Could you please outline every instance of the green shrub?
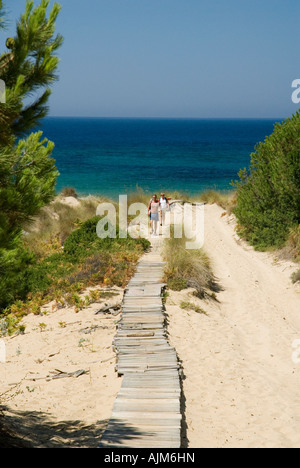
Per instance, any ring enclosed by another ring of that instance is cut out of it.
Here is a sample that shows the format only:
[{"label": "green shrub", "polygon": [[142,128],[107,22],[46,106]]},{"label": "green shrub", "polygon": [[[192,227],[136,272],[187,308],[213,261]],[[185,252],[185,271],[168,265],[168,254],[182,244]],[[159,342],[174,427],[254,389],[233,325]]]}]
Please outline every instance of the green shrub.
[{"label": "green shrub", "polygon": [[101,218],[98,215],[81,224],[80,228],[70,234],[64,245],[64,251],[66,255],[74,261],[78,260],[80,258],[88,256],[99,251],[107,251],[116,252],[122,249],[131,250],[135,250],[139,246],[143,251],[150,247],[150,243],[148,240],[142,238],[138,239],[133,239],[130,237],[124,239],[118,237],[119,231],[118,225],[116,228],[116,238],[112,238],[108,237],[103,239],[98,237],[96,230],[98,222]]},{"label": "green shrub", "polygon": [[2,249],[0,252],[0,271],[4,272],[0,279],[0,310],[3,309],[16,300],[26,297],[30,290],[30,288],[27,282],[27,270],[34,261],[35,257],[32,253],[25,249],[24,249],[20,243],[15,249],[10,250]]},{"label": "green shrub", "polygon": [[18,299],[23,300],[31,293],[56,294],[57,291],[79,288],[85,285],[92,285],[101,283],[114,284],[122,287],[132,273],[139,256],[151,245],[147,239],[134,239],[130,237],[123,239],[97,238],[96,227],[100,217],[96,216],[82,223],[80,227],[69,235],[62,251],[50,255],[38,261],[33,253],[23,248],[21,243],[12,251],[5,251],[6,257],[0,257],[2,262],[0,266],[5,267],[6,274],[1,277],[0,286],[0,310],[5,308]]},{"label": "green shrub", "polygon": [[281,124],[277,123],[272,134],[255,147],[255,152],[251,154],[251,164],[249,170],[242,170],[239,174],[240,180],[235,183],[237,190],[237,205],[234,211],[240,225],[239,231],[252,245],[262,250],[272,246],[282,247],[286,241],[289,234],[290,228],[297,227],[300,221],[300,112],[298,112]]}]

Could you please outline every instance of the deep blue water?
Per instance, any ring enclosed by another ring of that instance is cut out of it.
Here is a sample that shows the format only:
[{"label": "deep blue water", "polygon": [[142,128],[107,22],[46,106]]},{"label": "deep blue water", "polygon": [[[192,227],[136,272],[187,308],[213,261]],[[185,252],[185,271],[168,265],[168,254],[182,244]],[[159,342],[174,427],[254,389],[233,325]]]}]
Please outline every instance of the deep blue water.
[{"label": "deep blue water", "polygon": [[272,133],[275,120],[264,119],[218,120],[119,119],[83,118],[60,118],[52,117],[44,120],[42,128],[46,137],[55,142],[54,158],[60,174],[57,185],[58,192],[65,187],[74,187],[80,195],[101,194],[113,197],[130,192],[138,186],[149,192],[178,190],[195,194],[209,188],[221,190],[231,190],[231,181],[238,178],[237,174],[241,168],[248,167],[250,162],[250,155],[256,143],[264,140],[266,136]]}]

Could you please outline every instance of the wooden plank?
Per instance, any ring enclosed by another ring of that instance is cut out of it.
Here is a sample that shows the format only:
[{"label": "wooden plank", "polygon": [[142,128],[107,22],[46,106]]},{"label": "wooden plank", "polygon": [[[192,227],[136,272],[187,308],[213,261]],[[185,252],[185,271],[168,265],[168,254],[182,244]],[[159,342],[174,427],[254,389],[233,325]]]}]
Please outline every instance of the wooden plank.
[{"label": "wooden plank", "polygon": [[117,341],[132,342],[152,342],[154,343],[162,341],[166,341],[166,334],[165,329],[157,329],[153,330],[141,330],[133,331],[119,330],[114,340],[115,342]]},{"label": "wooden plank", "polygon": [[155,345],[152,344],[142,343],[137,344],[135,342],[128,346],[126,342],[125,344],[123,341],[119,341],[116,347],[116,353],[121,356],[124,355],[124,356],[128,355],[133,355],[141,353],[142,354],[146,354],[146,353],[151,355],[164,354],[168,355],[173,353],[176,356],[176,352],[171,348],[166,348],[163,343],[159,343]]},{"label": "wooden plank", "polygon": [[118,325],[118,330],[119,328],[122,330],[145,330],[158,329],[162,329],[163,327],[163,323],[144,323],[146,324],[140,323],[124,323],[120,322]]},{"label": "wooden plank", "polygon": [[138,314],[128,314],[124,315],[122,319],[119,323],[121,324],[128,323],[137,323],[135,324],[144,323],[164,323],[165,321],[165,317],[160,314],[155,315],[151,313],[152,314],[142,314],[136,313]]},{"label": "wooden plank", "polygon": [[137,353],[129,353],[124,354],[120,353],[118,357],[119,361],[125,360],[129,362],[132,361],[138,361],[143,360],[151,362],[160,362],[160,360],[163,360],[163,362],[170,361],[178,363],[178,360],[175,352],[171,349],[169,350],[158,350],[155,352],[151,352],[151,353],[146,350],[145,351],[141,350]]},{"label": "wooden plank", "polygon": [[[161,370],[147,370],[143,375],[139,375],[138,378],[140,382],[146,382],[149,380],[155,381],[155,380],[159,381],[164,379],[165,380],[171,380],[171,378],[176,382],[180,383],[180,379],[178,377],[178,370],[176,369],[163,369]],[[130,381],[134,380],[134,376],[131,374],[132,375],[128,375],[128,380],[131,380]],[[122,382],[127,381],[127,376],[126,375]]]},{"label": "wooden plank", "polygon": [[171,447],[180,448],[181,419],[180,408],[181,390],[178,370],[180,366],[178,362],[176,351],[168,342],[166,335],[166,318],[162,301],[162,291],[166,284],[162,282],[164,263],[159,254],[146,253],[137,266],[136,272],[124,292],[121,317],[117,325],[117,332],[113,344],[117,354],[117,360],[116,369],[119,374],[124,374],[121,390],[116,398],[111,418],[100,445],[104,447]]},{"label": "wooden plank", "polygon": [[163,363],[159,363],[154,361],[146,360],[141,360],[137,362],[136,361],[118,360],[117,364],[119,369],[129,367],[127,368],[142,367],[145,369],[153,370],[162,369],[166,369],[164,368],[171,369],[169,368],[175,369],[179,368],[180,365],[176,362],[171,361],[167,361]]},{"label": "wooden plank", "polygon": [[118,397],[122,397],[130,399],[140,399],[142,400],[150,398],[151,399],[172,399],[180,397],[180,392],[179,388],[178,390],[173,389],[169,392],[165,392],[163,389],[154,391],[149,390],[146,392],[142,392],[134,388],[130,388],[126,389],[121,389],[118,395]]},{"label": "wooden plank", "polygon": [[[141,437],[143,441],[150,441],[154,439],[160,438],[160,441],[171,441],[178,440],[179,435],[177,429],[173,427],[163,426],[154,427],[148,426],[140,426],[132,428],[132,432],[136,433]],[[106,437],[101,440],[113,441],[113,436],[117,435],[119,440],[117,441],[122,444],[130,439],[130,429],[124,428],[119,429],[112,426],[107,429]]]},{"label": "wooden plank", "polygon": [[156,428],[161,427],[170,427],[177,428],[180,432],[181,426],[181,420],[180,415],[175,415],[174,414],[172,418],[172,413],[156,413],[154,416],[154,413],[150,414],[146,413],[120,412],[112,412],[112,420],[117,420],[119,424],[129,425],[133,425],[137,427],[142,424]]},{"label": "wooden plank", "polygon": [[125,389],[129,388],[131,389],[135,389],[141,391],[146,388],[148,392],[150,389],[154,391],[165,391],[166,387],[168,386],[170,392],[174,390],[181,392],[181,388],[179,384],[175,381],[166,381],[161,383],[163,384],[156,384],[155,381],[152,381],[140,383],[139,381],[130,381],[124,382],[123,380],[122,384],[122,388]]},{"label": "wooden plank", "polygon": [[[153,442],[157,443],[158,438],[161,443],[176,441],[180,438],[177,428],[161,427],[152,427],[152,431],[150,425],[149,429],[138,426],[131,431],[135,434],[135,439],[140,438],[139,443]],[[131,437],[130,430],[126,429],[120,430],[112,426],[111,429],[107,429],[106,433],[102,440],[102,444],[103,442],[114,443],[118,438],[118,444],[122,444],[135,443],[130,441]]]},{"label": "wooden plank", "polygon": [[158,365],[161,364],[174,363],[179,364],[175,352],[156,352],[150,353],[146,351],[141,351],[140,354],[128,353],[123,354],[118,352],[117,357],[118,362],[141,362],[154,364]]},{"label": "wooden plank", "polygon": [[118,443],[130,443],[130,437],[134,434],[136,439],[138,439],[143,443],[147,441],[152,441],[160,439],[160,442],[167,441],[172,441],[177,440],[180,436],[176,427],[160,426],[145,426],[143,427],[139,426],[132,428],[132,431],[124,428],[123,430],[111,426],[107,431],[104,438],[102,440],[113,442],[117,434],[118,438]]},{"label": "wooden plank", "polygon": [[[127,382],[122,382],[122,387],[125,388],[140,388],[138,389],[147,388],[151,388],[161,390],[168,385],[170,389],[174,389],[175,388],[179,390],[180,390],[180,387],[179,382],[172,378],[174,376],[170,375],[169,377],[164,377],[166,378],[162,379],[160,384],[159,379],[152,379],[140,381],[139,377],[144,377],[139,375],[135,376],[129,373],[128,377],[132,377],[132,379],[125,381]],[[134,377],[138,377],[135,380]]]},{"label": "wooden plank", "polygon": [[158,441],[160,440],[152,441],[133,439],[132,441],[127,438],[125,442],[121,442],[117,443],[112,441],[107,441],[101,442],[100,447],[105,448],[114,448],[118,449],[125,448],[143,449],[152,448],[157,448],[161,449],[166,448],[170,449],[179,447],[177,440],[171,441]]},{"label": "wooden plank", "polygon": [[123,346],[127,348],[142,347],[149,348],[150,346],[153,350],[158,349],[162,346],[165,346],[165,341],[158,337],[151,343],[149,340],[141,339],[137,337],[135,342],[133,341],[131,337],[127,338],[128,337],[121,337],[119,338],[114,340],[114,345],[119,348]]},{"label": "wooden plank", "polygon": [[154,345],[150,343],[146,344],[141,342],[137,343],[133,343],[129,345],[120,341],[118,347],[118,351],[124,353],[122,354],[133,353],[145,352],[150,353],[175,353],[176,355],[176,351],[170,345],[162,343],[163,344],[158,344]]},{"label": "wooden plank", "polygon": [[180,403],[178,398],[168,399],[132,399],[125,398],[118,395],[117,399],[115,401],[113,408],[114,411],[138,411],[155,412],[176,412],[180,413]]},{"label": "wooden plank", "polygon": [[109,423],[106,430],[107,435],[113,435],[114,433],[127,436],[132,432],[138,432],[142,433],[146,435],[153,436],[154,434],[163,436],[169,434],[171,438],[177,435],[178,433],[176,426],[151,426],[141,424],[137,425],[125,424],[127,425],[121,424],[113,424]]},{"label": "wooden plank", "polygon": [[152,366],[157,367],[164,367],[171,364],[172,365],[174,364],[179,365],[178,361],[177,361],[176,357],[172,356],[161,358],[164,360],[163,361],[158,359],[157,360],[155,355],[148,355],[142,356],[138,358],[135,358],[129,354],[128,354],[124,356],[123,355],[119,355],[117,359],[117,363],[123,365],[127,363],[128,364],[134,364],[134,363]]},{"label": "wooden plank", "polygon": [[176,388],[180,389],[180,387],[179,382],[178,382],[174,379],[170,378],[159,381],[154,379],[145,381],[141,381],[138,379],[134,379],[121,383],[124,388],[128,387],[132,388],[134,387],[143,388],[157,388],[161,389],[168,385],[170,389],[171,388]]}]

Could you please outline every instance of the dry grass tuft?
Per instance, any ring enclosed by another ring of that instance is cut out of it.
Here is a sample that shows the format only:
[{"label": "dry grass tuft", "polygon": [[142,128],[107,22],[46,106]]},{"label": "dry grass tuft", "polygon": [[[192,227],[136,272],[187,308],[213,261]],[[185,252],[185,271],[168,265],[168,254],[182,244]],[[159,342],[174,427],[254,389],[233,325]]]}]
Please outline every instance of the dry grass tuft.
[{"label": "dry grass tuft", "polygon": [[163,254],[166,261],[165,274],[165,279],[169,288],[178,291],[190,287],[195,289],[197,297],[201,298],[208,297],[212,297],[211,292],[216,292],[220,290],[210,267],[210,263],[208,257],[202,249],[192,250],[187,250],[185,247],[186,239],[184,238],[178,239],[173,237],[165,241],[164,250]]},{"label": "dry grass tuft", "polygon": [[[95,216],[98,204],[108,200],[104,198],[91,196],[84,198],[78,199],[73,196],[74,200],[74,204],[65,202],[65,196],[63,193],[57,197],[48,205],[41,209],[39,214],[33,223],[24,228],[25,232],[24,239],[25,245],[36,254],[39,259],[61,250],[67,237],[84,222]],[[72,195],[66,195],[69,197]]]},{"label": "dry grass tuft", "polygon": [[236,205],[237,198],[236,197],[236,192],[232,191],[221,191],[209,190],[204,192],[199,195],[199,200],[206,203],[210,204],[214,204],[215,203],[220,206],[230,214],[232,213],[234,208]]}]

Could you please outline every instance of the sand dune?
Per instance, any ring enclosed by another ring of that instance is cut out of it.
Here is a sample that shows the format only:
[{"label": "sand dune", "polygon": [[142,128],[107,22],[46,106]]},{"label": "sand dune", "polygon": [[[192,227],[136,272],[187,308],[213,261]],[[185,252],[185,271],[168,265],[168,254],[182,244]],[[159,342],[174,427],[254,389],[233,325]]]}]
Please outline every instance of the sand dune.
[{"label": "sand dune", "polygon": [[[236,237],[234,217],[222,216],[223,210],[215,205],[206,205],[205,210],[205,250],[211,258],[213,269],[223,290],[218,295],[219,303],[200,301],[189,292],[171,293],[166,307],[170,318],[170,338],[182,360],[185,377],[183,387],[186,400],[186,418],[189,447],[300,447],[300,365],[292,361],[293,341],[300,338],[300,287],[292,284],[289,277],[296,268],[292,263],[275,261],[273,255],[257,252]],[[186,299],[199,304],[209,316],[181,309],[178,304]]]},{"label": "sand dune", "polygon": [[[0,402],[5,408],[6,423],[13,424],[17,432],[36,448],[85,447],[97,447],[101,436],[105,429],[112,410],[113,404],[122,384],[122,379],[118,377],[115,371],[115,354],[111,347],[116,330],[116,322],[119,317],[109,314],[95,314],[101,305],[96,303],[75,314],[74,307],[53,310],[51,304],[44,309],[48,311],[44,316],[31,314],[23,319],[22,323],[26,326],[25,334],[5,338],[7,359],[6,364],[0,364]],[[76,372],[80,370],[86,371],[81,375],[52,379],[61,371],[67,373]],[[123,290],[116,288],[118,295],[105,301],[113,304],[122,301]]]},{"label": "sand dune", "polygon": [[[234,217],[222,216],[223,210],[215,205],[205,205],[205,249],[211,259],[214,272],[223,290],[217,296],[219,302],[202,301],[194,297],[191,290],[170,293],[167,303],[170,339],[182,361],[185,378],[183,385],[186,407],[185,411],[187,444],[189,448],[202,447],[300,447],[300,364],[295,363],[292,358],[294,340],[300,339],[300,287],[290,282],[290,275],[297,268],[289,262],[275,261],[274,255],[257,252],[236,237]],[[1,403],[7,406],[7,420],[13,420],[25,438],[29,435],[35,447],[96,446],[104,430],[122,381],[114,371],[115,357],[111,346],[116,330],[116,316],[95,315],[98,304],[76,313],[73,308],[52,310],[50,305],[48,314],[42,317],[31,315],[24,319],[25,334],[14,337],[6,337],[7,362],[0,365],[0,385]],[[88,371],[85,375],[52,380],[54,369],[71,372],[81,369]],[[184,300],[199,304],[207,315],[181,309],[179,304]],[[158,236],[152,240],[154,249],[160,249],[162,241]],[[122,297],[121,290],[115,301]]]}]

